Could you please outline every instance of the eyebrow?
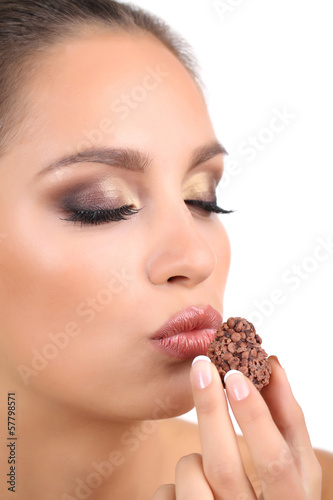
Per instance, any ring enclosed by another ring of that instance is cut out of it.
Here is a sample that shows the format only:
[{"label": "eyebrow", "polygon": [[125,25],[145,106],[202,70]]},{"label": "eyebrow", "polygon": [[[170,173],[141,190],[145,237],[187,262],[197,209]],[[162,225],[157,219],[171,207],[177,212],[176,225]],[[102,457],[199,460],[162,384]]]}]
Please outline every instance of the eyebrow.
[{"label": "eyebrow", "polygon": [[[117,148],[91,147],[73,154],[68,154],[61,157],[44,166],[37,174],[38,178],[43,175],[77,163],[87,162],[100,163],[133,171],[145,173],[148,171],[153,159],[147,153],[131,148]],[[199,147],[194,150],[190,163],[190,169],[213,158],[214,157],[221,154],[228,154],[223,145],[219,141]]]}]

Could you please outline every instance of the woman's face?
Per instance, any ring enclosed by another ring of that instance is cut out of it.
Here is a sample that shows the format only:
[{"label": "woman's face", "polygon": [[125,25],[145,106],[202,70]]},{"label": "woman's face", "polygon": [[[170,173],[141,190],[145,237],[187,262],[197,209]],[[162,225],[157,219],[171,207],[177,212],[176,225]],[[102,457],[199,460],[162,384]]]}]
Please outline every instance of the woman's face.
[{"label": "woman's face", "polygon": [[[91,414],[116,418],[150,418],[178,415],[193,407],[189,379],[190,360],[175,359],[153,348],[149,339],[172,315],[190,305],[203,306],[209,304],[222,314],[222,303],[230,256],[228,239],[218,215],[184,202],[189,199],[214,201],[216,185],[222,175],[223,157],[216,147],[198,160],[198,151],[212,145],[217,140],[202,96],[184,67],[167,49],[149,35],[96,34],[84,39],[60,44],[44,55],[38,73],[25,90],[29,103],[28,113],[24,120],[24,131],[9,152],[0,159],[1,178],[0,193],[1,232],[0,249],[0,292],[2,380],[35,400],[41,399],[49,405],[72,407]],[[86,210],[115,209],[125,205],[138,210],[123,220],[113,221],[104,214],[104,223],[88,224],[92,217]],[[73,163],[51,168],[46,167],[63,156],[105,147],[110,151],[85,159],[83,154]],[[127,154],[111,152],[126,147]]]}]

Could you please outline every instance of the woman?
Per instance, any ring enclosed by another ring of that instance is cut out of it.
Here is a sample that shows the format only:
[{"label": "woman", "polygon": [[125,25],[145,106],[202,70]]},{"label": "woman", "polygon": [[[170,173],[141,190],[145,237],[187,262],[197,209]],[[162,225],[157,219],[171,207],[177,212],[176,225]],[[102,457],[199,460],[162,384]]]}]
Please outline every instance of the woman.
[{"label": "woman", "polygon": [[[1,66],[1,197],[0,293],[1,297],[1,398],[8,401],[8,409],[1,406],[1,497],[9,499],[14,491],[20,500],[91,499],[217,500],[329,499],[333,489],[326,474],[332,457],[312,450],[301,410],[293,397],[285,375],[276,358],[271,358],[272,378],[262,397],[243,375],[235,373],[226,380],[228,398],[245,438],[236,437],[229,419],[225,396],[215,368],[203,357],[212,333],[222,320],[224,291],[230,260],[229,241],[217,213],[227,212],[216,205],[216,188],[222,176],[224,149],[215,136],[190,51],[163,23],[138,10],[109,0],[5,1],[0,2]],[[191,409],[196,404],[199,427],[174,418]]]}]

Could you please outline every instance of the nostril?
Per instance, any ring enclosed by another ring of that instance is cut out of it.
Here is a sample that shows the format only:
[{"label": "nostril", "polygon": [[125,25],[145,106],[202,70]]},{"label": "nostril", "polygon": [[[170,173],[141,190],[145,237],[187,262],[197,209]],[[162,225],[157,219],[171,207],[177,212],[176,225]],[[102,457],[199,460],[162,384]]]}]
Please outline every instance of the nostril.
[{"label": "nostril", "polygon": [[186,277],[184,276],[174,276],[170,277],[167,281],[169,282],[179,279],[186,279]]}]

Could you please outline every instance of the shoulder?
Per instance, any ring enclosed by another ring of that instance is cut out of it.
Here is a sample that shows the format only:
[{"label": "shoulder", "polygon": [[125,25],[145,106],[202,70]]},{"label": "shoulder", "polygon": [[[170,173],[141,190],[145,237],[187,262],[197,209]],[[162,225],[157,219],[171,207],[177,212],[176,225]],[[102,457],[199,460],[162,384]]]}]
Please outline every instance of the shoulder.
[{"label": "shoulder", "polygon": [[320,464],[322,469],[323,478],[322,487],[322,500],[329,500],[333,498],[333,454],[327,451],[315,449],[315,453]]},{"label": "shoulder", "polygon": [[175,484],[175,472],[178,461],[184,456],[194,453],[201,453],[201,449],[199,432],[197,424],[192,423],[179,418],[170,418],[172,419],[159,420],[159,426],[160,444],[163,449],[164,466],[163,467],[163,483],[168,484],[168,483]]},{"label": "shoulder", "polygon": [[[195,453],[202,453],[201,445],[200,441],[199,428],[197,424],[178,418],[172,418],[159,421],[160,428],[160,432],[163,442],[163,447],[165,451],[165,458],[167,463],[168,477],[168,482],[174,482],[173,475],[178,460],[183,456]],[[241,454],[245,470],[251,482],[257,481],[255,469],[249,452],[242,436],[237,436],[239,449]]]},{"label": "shoulder", "polygon": [[[182,419],[180,418],[173,418],[160,421],[160,430],[162,438],[167,445],[165,448],[167,451],[172,453],[174,457],[180,458],[185,455],[193,453],[202,453],[201,447],[199,429],[198,425]],[[239,449],[247,472],[249,474],[253,474],[255,470],[250,455],[243,437],[238,435],[237,437]]]}]

